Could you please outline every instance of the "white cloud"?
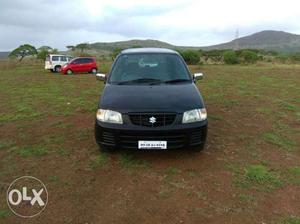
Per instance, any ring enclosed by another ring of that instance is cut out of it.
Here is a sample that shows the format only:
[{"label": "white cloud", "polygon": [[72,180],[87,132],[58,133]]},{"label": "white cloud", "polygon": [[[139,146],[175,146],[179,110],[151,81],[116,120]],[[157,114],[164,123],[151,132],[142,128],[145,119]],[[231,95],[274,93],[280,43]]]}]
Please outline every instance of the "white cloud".
[{"label": "white cloud", "polygon": [[37,46],[46,44],[62,49],[67,45],[82,42],[111,41],[138,38],[146,39],[151,38],[158,39],[180,45],[208,45],[228,41],[234,38],[236,29],[240,30],[240,35],[247,35],[265,29],[273,29],[300,33],[300,2],[295,0],[275,1],[258,0],[244,1],[228,0],[224,1],[210,0],[168,0],[154,1],[132,0],[80,0],[76,1],[42,0],[29,0],[25,1],[17,0],[0,0],[0,7],[0,50],[10,50],[19,44],[29,42]]}]

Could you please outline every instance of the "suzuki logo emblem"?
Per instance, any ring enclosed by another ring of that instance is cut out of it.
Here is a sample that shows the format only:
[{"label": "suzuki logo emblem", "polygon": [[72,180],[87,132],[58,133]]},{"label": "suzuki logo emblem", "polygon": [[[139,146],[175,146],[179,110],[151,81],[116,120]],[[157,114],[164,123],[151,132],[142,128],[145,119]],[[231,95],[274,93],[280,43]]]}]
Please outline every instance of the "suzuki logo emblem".
[{"label": "suzuki logo emblem", "polygon": [[153,124],[156,123],[156,118],[152,116],[152,117],[149,118],[149,122]]}]

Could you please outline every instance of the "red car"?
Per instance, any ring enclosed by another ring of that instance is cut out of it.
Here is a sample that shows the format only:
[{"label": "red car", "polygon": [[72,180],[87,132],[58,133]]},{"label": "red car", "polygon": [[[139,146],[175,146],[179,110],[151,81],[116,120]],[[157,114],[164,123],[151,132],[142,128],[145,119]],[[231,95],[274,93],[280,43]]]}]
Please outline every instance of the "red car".
[{"label": "red car", "polygon": [[70,75],[73,73],[82,73],[87,72],[95,74],[97,73],[97,68],[96,59],[93,57],[77,57],[79,58],[75,58],[69,62],[70,63],[64,65],[61,69],[62,74],[66,74]]}]

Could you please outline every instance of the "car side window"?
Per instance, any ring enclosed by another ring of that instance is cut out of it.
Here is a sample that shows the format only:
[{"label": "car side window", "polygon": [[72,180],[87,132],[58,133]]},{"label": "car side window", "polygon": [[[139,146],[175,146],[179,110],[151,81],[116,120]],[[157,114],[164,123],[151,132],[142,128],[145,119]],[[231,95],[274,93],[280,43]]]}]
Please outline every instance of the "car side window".
[{"label": "car side window", "polygon": [[86,59],[85,58],[81,58],[80,61],[81,64],[85,64],[86,63]]},{"label": "car side window", "polygon": [[92,63],[93,61],[93,59],[91,58],[84,58],[84,63]]},{"label": "car side window", "polygon": [[52,56],[52,61],[59,61],[59,56]]},{"label": "car side window", "polygon": [[60,61],[62,61],[66,62],[67,61],[67,57],[65,56],[61,56],[60,59]]},{"label": "car side window", "polygon": [[71,63],[74,64],[80,64],[80,62],[81,64],[80,59],[76,59]]},{"label": "car side window", "polygon": [[80,64],[85,64],[86,62],[85,63],[85,58],[83,58],[79,59],[80,63],[79,61]]},{"label": "car side window", "polygon": [[90,58],[85,58],[85,63],[92,63],[92,59]]}]

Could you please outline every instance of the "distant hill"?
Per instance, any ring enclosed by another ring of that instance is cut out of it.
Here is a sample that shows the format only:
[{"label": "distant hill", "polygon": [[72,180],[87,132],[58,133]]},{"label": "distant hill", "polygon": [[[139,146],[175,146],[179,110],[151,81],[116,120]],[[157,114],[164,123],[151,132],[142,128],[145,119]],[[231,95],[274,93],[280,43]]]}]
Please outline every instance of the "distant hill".
[{"label": "distant hill", "polygon": [[[112,53],[115,49],[123,49],[135,47],[151,47],[166,48],[178,50],[183,50],[192,49],[197,50],[201,49],[205,50],[220,49],[234,49],[238,47],[240,49],[257,49],[272,50],[285,53],[289,53],[300,52],[300,35],[293,34],[281,31],[266,30],[254,34],[236,39],[226,43],[211,46],[203,47],[178,46],[157,40],[148,39],[146,40],[133,40],[113,42],[98,42],[90,44],[90,48],[87,52],[92,55],[108,55]],[[4,59],[8,57],[9,52],[0,52],[0,59]],[[67,54],[73,54],[69,51],[63,52]]]},{"label": "distant hill", "polygon": [[179,50],[194,49],[200,49],[200,47],[179,46],[176,46],[162,41],[149,39],[145,40],[140,40],[136,39],[134,40],[123,41],[113,42],[98,42],[90,44],[90,52],[97,52],[101,53],[108,54],[112,52],[116,49],[124,49],[136,47],[147,47],[166,48]]},{"label": "distant hill", "polygon": [[90,45],[91,48],[94,49],[99,50],[112,51],[119,48],[119,49],[123,49],[135,47],[151,47],[168,48],[172,48],[176,47],[168,43],[156,40],[152,40],[148,39],[149,40],[131,40],[127,41],[109,42],[99,42],[91,44]]},{"label": "distant hill", "polygon": [[281,31],[266,30],[251,35],[236,39],[232,41],[226,43],[205,47],[196,47],[180,46],[176,46],[162,41],[147,39],[149,40],[134,40],[114,42],[102,42],[94,43],[90,45],[92,50],[101,51],[111,52],[115,49],[120,48],[122,49],[136,47],[154,47],[175,49],[179,50],[194,49],[201,49],[205,50],[218,49],[234,49],[237,47],[240,49],[250,48],[248,49],[259,49],[272,50],[280,52],[287,52],[285,53],[294,52],[300,52],[300,35],[293,34]]},{"label": "distant hill", "polygon": [[8,58],[8,56],[10,52],[0,52],[0,59],[4,59]]},{"label": "distant hill", "polygon": [[293,34],[281,31],[265,30],[267,31],[262,31],[251,35],[236,39],[232,41],[226,43],[205,47],[201,48],[205,50],[218,49],[235,49],[238,45],[238,48],[243,49],[247,48],[254,49],[252,48],[259,49],[272,50],[280,52],[300,52],[300,35]]}]

